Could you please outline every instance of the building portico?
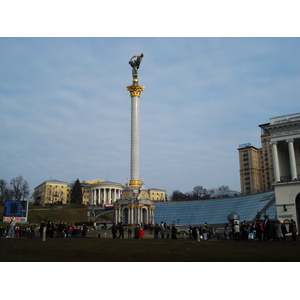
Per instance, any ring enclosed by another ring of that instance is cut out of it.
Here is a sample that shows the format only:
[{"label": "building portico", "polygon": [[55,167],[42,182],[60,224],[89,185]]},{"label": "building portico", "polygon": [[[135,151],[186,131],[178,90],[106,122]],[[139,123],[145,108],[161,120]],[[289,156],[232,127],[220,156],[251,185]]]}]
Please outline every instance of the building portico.
[{"label": "building portico", "polygon": [[117,201],[120,197],[123,189],[123,185],[121,184],[108,181],[107,181],[96,183],[90,186],[90,204],[93,205],[99,205],[103,206],[108,205],[113,205],[115,201]]}]

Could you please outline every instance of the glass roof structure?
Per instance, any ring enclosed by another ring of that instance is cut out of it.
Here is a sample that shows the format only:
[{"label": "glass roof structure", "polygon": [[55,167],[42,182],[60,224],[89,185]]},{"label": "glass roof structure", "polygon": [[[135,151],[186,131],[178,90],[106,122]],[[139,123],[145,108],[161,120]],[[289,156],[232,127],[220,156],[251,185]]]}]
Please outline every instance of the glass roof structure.
[{"label": "glass roof structure", "polygon": [[154,212],[154,223],[166,222],[167,224],[184,225],[194,225],[198,226],[202,225],[206,222],[210,225],[224,224],[228,222],[228,216],[233,213],[239,215],[241,221],[253,222],[259,213],[260,219],[264,219],[264,215],[268,215],[271,220],[277,220],[276,210],[275,195],[274,191],[244,196],[240,196],[231,198],[222,198],[205,200],[170,202],[156,202]]}]

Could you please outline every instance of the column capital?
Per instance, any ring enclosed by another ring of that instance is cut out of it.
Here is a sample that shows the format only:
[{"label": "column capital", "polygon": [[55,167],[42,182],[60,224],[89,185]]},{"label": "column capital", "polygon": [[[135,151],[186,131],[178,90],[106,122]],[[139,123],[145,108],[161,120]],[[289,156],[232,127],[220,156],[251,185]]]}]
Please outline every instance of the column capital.
[{"label": "column capital", "polygon": [[291,139],[287,139],[286,142],[289,143],[293,143],[294,141],[294,139],[292,137]]},{"label": "column capital", "polygon": [[270,145],[277,145],[279,143],[276,141],[272,141],[271,140]]},{"label": "column capital", "polygon": [[144,91],[145,87],[141,86],[136,83],[132,84],[131,86],[127,86],[126,88],[130,93],[131,98],[134,97],[140,97],[141,92]]}]

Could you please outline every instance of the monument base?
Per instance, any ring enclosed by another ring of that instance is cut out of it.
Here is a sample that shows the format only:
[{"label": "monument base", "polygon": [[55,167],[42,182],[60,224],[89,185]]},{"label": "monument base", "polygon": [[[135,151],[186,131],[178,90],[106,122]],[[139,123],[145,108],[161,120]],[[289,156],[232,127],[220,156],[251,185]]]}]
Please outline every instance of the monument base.
[{"label": "monument base", "polygon": [[140,224],[153,224],[154,220],[154,205],[150,198],[148,191],[145,187],[143,182],[139,185],[128,185],[128,181],[125,187],[120,198],[114,204],[114,219],[116,224],[121,222],[125,225]]}]

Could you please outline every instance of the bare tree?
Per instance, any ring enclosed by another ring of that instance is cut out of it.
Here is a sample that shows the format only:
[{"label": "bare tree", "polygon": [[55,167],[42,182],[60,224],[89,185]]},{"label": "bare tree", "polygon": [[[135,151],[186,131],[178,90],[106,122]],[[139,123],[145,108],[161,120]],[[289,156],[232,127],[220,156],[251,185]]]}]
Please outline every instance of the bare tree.
[{"label": "bare tree", "polygon": [[28,197],[30,193],[29,186],[28,182],[24,180],[22,176],[17,176],[19,177],[12,178],[10,182],[10,184],[14,199],[18,201],[24,200]]},{"label": "bare tree", "polygon": [[218,191],[223,191],[231,189],[228,187],[230,186],[221,185],[223,186],[218,187]]},{"label": "bare tree", "polygon": [[207,189],[202,186],[195,186],[193,190],[194,191],[194,195],[196,199],[201,199],[201,197],[206,196],[208,192]]},{"label": "bare tree", "polygon": [[4,202],[7,201],[12,200],[12,192],[9,187],[6,181],[2,179],[0,179],[0,205],[4,205]]}]

